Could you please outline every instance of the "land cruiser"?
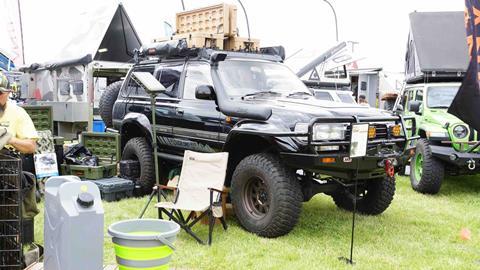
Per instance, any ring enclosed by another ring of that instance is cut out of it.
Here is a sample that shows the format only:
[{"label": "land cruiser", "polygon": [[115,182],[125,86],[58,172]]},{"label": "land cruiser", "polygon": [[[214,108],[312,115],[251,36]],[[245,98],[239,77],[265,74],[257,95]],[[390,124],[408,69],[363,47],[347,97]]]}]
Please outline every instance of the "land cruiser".
[{"label": "land cruiser", "polygon": [[[286,234],[293,229],[299,218],[302,202],[309,201],[317,192],[330,195],[338,207],[353,211],[353,201],[357,199],[357,210],[364,214],[376,215],[386,211],[394,196],[395,184],[393,171],[410,145],[402,117],[358,105],[318,100],[292,71],[283,64],[283,60],[275,48],[267,48],[255,53],[213,50],[209,49],[188,49],[180,40],[155,44],[142,48],[136,63],[123,82],[118,82],[110,86],[102,100],[104,121],[121,133],[122,158],[140,161],[141,171],[137,184],[146,194],[154,184],[154,167],[152,153],[152,128],[156,128],[158,149],[163,179],[174,169],[181,165],[184,151],[212,152],[223,151],[230,153],[225,185],[230,188],[230,196],[234,211],[241,225],[248,231],[267,237],[276,237]],[[133,71],[150,72],[167,90],[156,97],[156,126],[152,127],[150,97],[131,77]],[[352,126],[356,123],[369,123],[366,157],[352,159],[349,155]],[[358,191],[354,194],[354,180],[358,178]]]}]

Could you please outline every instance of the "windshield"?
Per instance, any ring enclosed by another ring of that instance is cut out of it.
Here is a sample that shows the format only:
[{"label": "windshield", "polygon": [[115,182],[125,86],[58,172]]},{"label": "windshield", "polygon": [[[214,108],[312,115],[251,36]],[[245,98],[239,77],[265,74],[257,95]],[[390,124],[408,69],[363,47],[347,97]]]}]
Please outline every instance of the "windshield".
[{"label": "windshield", "polygon": [[259,92],[264,92],[278,93],[284,96],[296,92],[302,92],[311,93],[303,83],[290,69],[283,65],[278,63],[267,62],[251,60],[228,60],[219,63],[218,73],[220,78],[227,93],[231,97],[241,97]]},{"label": "windshield", "polygon": [[427,107],[432,108],[448,108],[452,102],[458,90],[459,86],[432,86],[434,87],[429,87],[427,93]]},{"label": "windshield", "polygon": [[337,93],[341,101],[341,102],[346,103],[354,104],[355,102],[355,101],[352,96],[350,92],[346,92],[348,93]]}]

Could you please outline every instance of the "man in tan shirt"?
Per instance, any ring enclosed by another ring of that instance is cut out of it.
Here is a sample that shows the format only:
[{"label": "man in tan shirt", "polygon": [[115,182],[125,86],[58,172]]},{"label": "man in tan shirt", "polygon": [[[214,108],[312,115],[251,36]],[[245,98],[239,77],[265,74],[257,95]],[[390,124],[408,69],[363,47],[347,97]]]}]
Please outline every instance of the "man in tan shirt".
[{"label": "man in tan shirt", "polygon": [[38,134],[30,117],[25,110],[14,103],[9,101],[9,96],[12,91],[10,84],[6,76],[0,70],[0,127],[6,128],[10,136],[6,146],[8,148],[13,148],[17,151],[24,154],[30,154],[35,152],[36,146],[36,141],[38,138]]}]

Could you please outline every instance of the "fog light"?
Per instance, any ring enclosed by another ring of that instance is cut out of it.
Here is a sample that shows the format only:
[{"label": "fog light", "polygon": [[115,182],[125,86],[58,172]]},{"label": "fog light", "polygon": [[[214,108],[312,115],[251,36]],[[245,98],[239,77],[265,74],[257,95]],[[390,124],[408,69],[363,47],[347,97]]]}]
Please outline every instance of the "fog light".
[{"label": "fog light", "polygon": [[396,137],[401,136],[401,127],[400,125],[396,125],[392,127],[391,128],[392,135]]},{"label": "fog light", "polygon": [[376,136],[376,128],[373,126],[369,126],[368,133],[368,138],[371,139],[375,138]]},{"label": "fog light", "polygon": [[321,159],[322,163],[335,163],[335,158],[331,157],[325,157],[327,158],[323,158]]},{"label": "fog light", "polygon": [[338,146],[316,146],[315,149],[317,151],[337,151],[341,148]]},{"label": "fog light", "polygon": [[453,154],[450,155],[449,158],[451,161],[454,161],[458,159],[458,156],[457,155],[453,153]]}]

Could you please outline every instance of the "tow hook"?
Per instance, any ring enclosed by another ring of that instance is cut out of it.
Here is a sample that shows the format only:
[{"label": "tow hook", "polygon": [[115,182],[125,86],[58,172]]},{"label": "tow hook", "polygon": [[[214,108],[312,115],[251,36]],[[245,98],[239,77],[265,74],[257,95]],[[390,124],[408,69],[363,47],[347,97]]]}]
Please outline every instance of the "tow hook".
[{"label": "tow hook", "polygon": [[395,171],[394,165],[392,161],[390,159],[386,159],[384,162],[384,166],[387,176],[391,178],[394,177]]},{"label": "tow hook", "polygon": [[475,160],[471,159],[467,161],[468,169],[473,171],[474,169],[475,171],[476,165]]}]

